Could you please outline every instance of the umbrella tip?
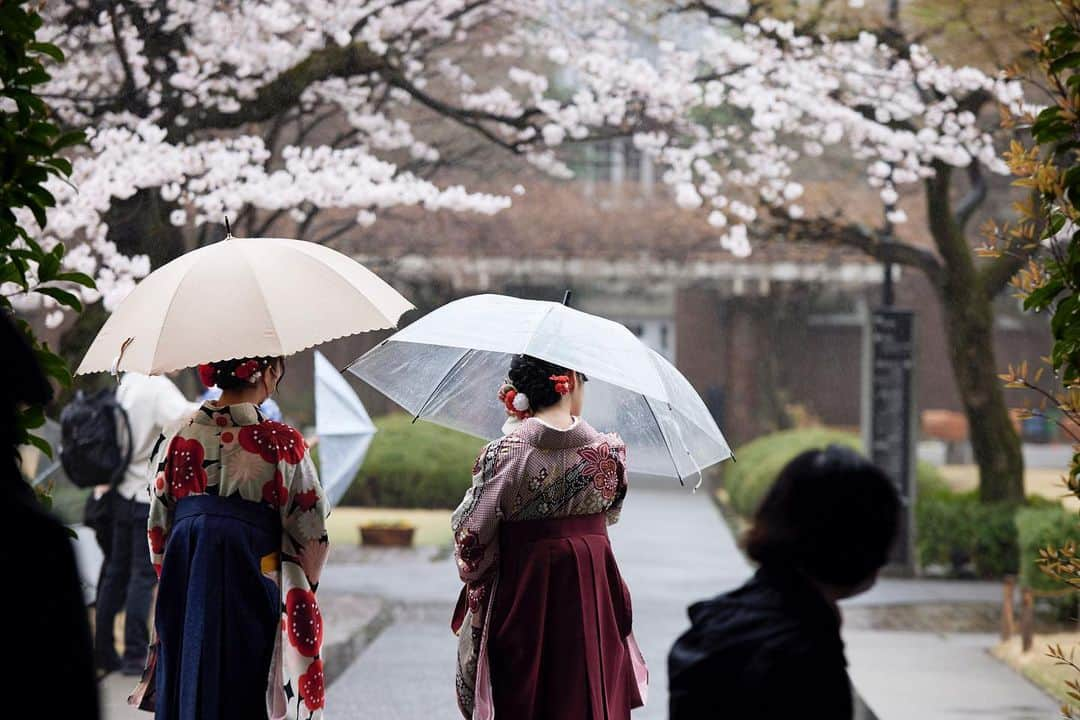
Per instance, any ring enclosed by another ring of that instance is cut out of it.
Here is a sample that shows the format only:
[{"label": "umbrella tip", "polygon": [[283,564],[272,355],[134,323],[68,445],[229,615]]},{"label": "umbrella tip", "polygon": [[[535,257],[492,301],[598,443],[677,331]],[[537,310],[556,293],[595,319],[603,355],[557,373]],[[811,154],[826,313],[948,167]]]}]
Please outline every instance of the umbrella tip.
[{"label": "umbrella tip", "polygon": [[563,305],[569,307],[571,303],[572,294],[572,290],[567,289],[564,294],[562,302]]},{"label": "umbrella tip", "polygon": [[226,230],[226,238],[232,237],[231,232],[230,222],[227,214],[224,218],[224,222]]}]

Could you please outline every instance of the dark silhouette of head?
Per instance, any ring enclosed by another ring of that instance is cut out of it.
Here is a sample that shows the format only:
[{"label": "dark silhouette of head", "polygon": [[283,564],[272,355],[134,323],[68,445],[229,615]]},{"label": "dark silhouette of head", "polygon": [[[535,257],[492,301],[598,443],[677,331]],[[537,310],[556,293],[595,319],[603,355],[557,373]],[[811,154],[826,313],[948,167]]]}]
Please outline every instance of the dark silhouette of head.
[{"label": "dark silhouette of head", "polygon": [[850,448],[830,444],[825,450],[811,450],[798,455],[783,468],[755,514],[752,527],[743,541],[750,557],[762,565],[781,565],[798,569],[820,584],[836,589],[838,597],[850,596],[869,588],[886,562],[898,530],[901,504],[895,485],[882,470]]},{"label": "dark silhouette of head", "polygon": [[0,347],[5,348],[5,380],[0,385],[0,442],[3,448],[3,474],[18,477],[18,450],[16,444],[18,440],[17,424],[19,408],[23,406],[44,406],[51,401],[53,394],[52,388],[41,369],[25,335],[16,326],[14,320],[7,311],[0,310]]}]

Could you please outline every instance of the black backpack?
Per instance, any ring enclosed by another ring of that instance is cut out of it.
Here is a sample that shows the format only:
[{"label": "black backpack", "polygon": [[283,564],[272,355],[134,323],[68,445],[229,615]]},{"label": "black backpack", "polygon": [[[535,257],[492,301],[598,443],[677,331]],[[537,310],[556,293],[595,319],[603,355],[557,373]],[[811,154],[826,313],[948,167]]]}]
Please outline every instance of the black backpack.
[{"label": "black backpack", "polygon": [[127,414],[117,402],[114,389],[107,388],[89,396],[80,390],[60,414],[61,434],[60,460],[67,477],[78,487],[87,488],[105,484],[114,485],[118,483],[130,462],[132,453],[132,436]]}]

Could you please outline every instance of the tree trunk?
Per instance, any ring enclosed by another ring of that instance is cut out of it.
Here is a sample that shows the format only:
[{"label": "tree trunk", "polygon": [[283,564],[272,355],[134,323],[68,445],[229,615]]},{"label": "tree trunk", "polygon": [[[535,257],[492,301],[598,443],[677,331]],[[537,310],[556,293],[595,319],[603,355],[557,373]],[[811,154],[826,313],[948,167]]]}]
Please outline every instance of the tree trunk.
[{"label": "tree trunk", "polygon": [[979,496],[981,501],[1020,503],[1024,501],[1023,460],[1020,443],[1005,402],[993,345],[994,316],[993,299],[996,289],[987,289],[984,277],[976,268],[973,254],[964,234],[964,222],[953,215],[950,200],[950,169],[940,164],[935,175],[926,182],[930,230],[943,261],[943,279],[937,287],[945,318],[951,365],[968,421],[972,447],[979,470]]},{"label": "tree trunk", "polygon": [[1005,402],[993,345],[993,302],[979,288],[959,287],[947,282],[942,295],[952,369],[968,420],[971,444],[979,470],[979,498],[984,502],[1024,502],[1023,461],[1020,443]]}]

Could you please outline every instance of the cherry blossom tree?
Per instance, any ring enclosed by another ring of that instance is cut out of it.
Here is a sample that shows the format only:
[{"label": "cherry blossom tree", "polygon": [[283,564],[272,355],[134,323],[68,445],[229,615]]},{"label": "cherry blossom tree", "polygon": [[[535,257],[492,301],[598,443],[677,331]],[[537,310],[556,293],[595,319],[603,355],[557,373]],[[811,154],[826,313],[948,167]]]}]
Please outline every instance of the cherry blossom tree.
[{"label": "cherry blossom tree", "polygon": [[[71,182],[50,181],[57,203],[39,240],[46,249],[63,240],[70,248],[64,263],[96,280],[98,290],[82,289],[83,300],[113,306],[149,268],[196,244],[219,238],[222,217],[231,216],[246,235],[271,230],[327,243],[353,233],[397,207],[489,215],[509,207],[513,192],[492,194],[441,181],[461,151],[457,138],[505,152],[554,177],[570,177],[561,148],[601,137],[624,136],[655,158],[678,206],[707,215],[721,245],[739,257],[750,253],[757,236],[845,244],[925,273],[940,296],[952,341],[954,371],[971,425],[984,500],[1015,500],[1022,498],[1020,450],[997,385],[991,348],[992,299],[1022,263],[1023,249],[980,264],[970,252],[966,226],[986,196],[985,173],[1005,173],[990,109],[1025,110],[1020,85],[973,68],[949,66],[901,31],[895,17],[875,31],[828,33],[820,18],[770,18],[766,2],[695,1],[595,3],[584,0],[230,0],[75,0],[45,6],[47,38],[65,51],[70,62],[56,69],[45,93],[65,125],[88,130],[89,149],[74,156]],[[931,247],[890,241],[888,226],[873,228],[847,218],[842,207],[817,216],[804,209],[805,171],[818,158],[839,156],[859,166],[860,184],[876,189],[889,224],[907,220],[897,198],[905,187],[920,187],[929,206]],[[63,320],[55,307],[47,306],[51,323]]]}]

